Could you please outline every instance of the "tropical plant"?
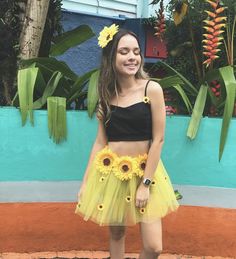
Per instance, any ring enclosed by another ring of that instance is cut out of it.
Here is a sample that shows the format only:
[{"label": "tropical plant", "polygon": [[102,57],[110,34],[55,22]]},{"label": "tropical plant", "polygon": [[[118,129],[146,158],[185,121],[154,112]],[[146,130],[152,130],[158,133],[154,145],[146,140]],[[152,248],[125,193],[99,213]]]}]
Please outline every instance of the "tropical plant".
[{"label": "tropical plant", "polygon": [[49,97],[47,98],[48,116],[48,123],[49,135],[54,141],[57,144],[66,139],[67,134],[66,119],[66,110],[65,106],[66,99],[62,97]]},{"label": "tropical plant", "polygon": [[[213,10],[205,10],[208,15],[208,19],[203,22],[208,26],[203,26],[207,33],[202,35],[206,38],[203,41],[204,45],[203,46],[206,51],[203,51],[203,54],[208,58],[203,62],[209,69],[205,75],[206,84],[201,87],[199,93],[199,97],[196,101],[192,116],[188,130],[187,134],[191,139],[195,138],[202,115],[205,104],[207,92],[209,88],[208,86],[212,79],[220,81],[222,86],[224,85],[226,90],[226,95],[224,99],[218,98],[218,102],[214,100],[217,99],[212,95],[210,95],[211,98],[216,107],[222,105],[222,101],[223,103],[224,109],[221,132],[219,151],[219,160],[221,159],[226,141],[227,136],[229,127],[233,112],[236,94],[236,82],[234,73],[233,62],[233,54],[234,52],[233,47],[234,35],[235,21],[235,17],[232,26],[232,34],[229,34],[231,23],[225,23],[227,16],[219,16],[226,8],[221,6],[219,0],[212,1],[208,0],[205,2],[209,3]],[[221,41],[225,39],[220,35],[225,31],[221,29],[227,27],[226,40],[229,45],[225,44],[226,49],[228,66],[223,66],[213,70],[213,61],[220,57],[216,54],[222,51],[218,48],[222,44]],[[236,12],[233,16],[236,17]],[[197,112],[198,109],[201,112]]]},{"label": "tropical plant", "polygon": [[163,35],[165,31],[166,26],[165,21],[164,9],[164,5],[163,0],[161,0],[160,3],[160,7],[158,11],[155,10],[157,16],[156,23],[154,27],[154,29],[157,31],[153,34],[162,40]]},{"label": "tropical plant", "polygon": [[0,105],[11,105],[11,101],[16,89],[14,79],[16,75],[17,65],[18,46],[18,42],[19,34],[21,26],[20,19],[21,9],[16,1],[10,0],[2,0],[0,3],[0,64]]},{"label": "tropical plant", "polygon": [[[85,87],[94,70],[88,72],[81,76],[79,76],[73,72],[65,62],[58,60],[52,56],[61,55],[70,48],[78,45],[94,36],[94,34],[89,26],[82,25],[70,31],[66,32],[53,38],[54,43],[51,47],[50,52],[50,57],[34,58],[21,61],[21,68],[18,72],[18,91],[14,99],[14,104],[20,107],[22,118],[22,125],[25,125],[29,113],[29,115],[31,124],[33,124],[33,109],[49,108],[48,114],[50,122],[49,123],[49,132],[55,142],[58,143],[67,137],[59,134],[66,134],[65,117],[63,114],[66,109],[71,109],[72,104],[78,108],[83,102],[87,95],[87,88]],[[55,122],[59,124],[59,129],[56,129]],[[61,122],[57,120],[61,118]]]},{"label": "tropical plant", "polygon": [[[236,5],[235,1],[229,0],[225,1],[213,0],[206,0],[205,3],[201,1],[189,1],[185,0],[179,1],[171,0],[168,5],[173,15],[174,22],[177,27],[171,26],[167,26],[165,34],[168,44],[172,44],[172,49],[168,51],[172,56],[173,64],[180,56],[181,58],[187,49],[191,50],[191,58],[188,59],[194,72],[191,76],[190,81],[192,81],[195,90],[190,93],[185,89],[186,93],[190,101],[194,100],[194,106],[187,133],[187,136],[191,139],[195,139],[207,103],[218,111],[222,111],[223,116],[219,150],[219,160],[221,159],[226,141],[228,130],[234,107],[236,87],[235,74],[235,68],[234,64],[235,58],[234,42],[235,34],[235,25]],[[179,35],[179,41],[168,40],[168,33],[169,27],[173,28],[171,32]],[[181,43],[181,37],[186,30],[186,38]],[[177,76],[178,66],[176,71],[172,70]],[[153,1],[154,5],[161,1]],[[190,65],[187,71],[191,70]],[[188,77],[188,72],[184,75]],[[202,28],[198,27],[202,24]],[[225,49],[221,48],[225,45]],[[195,32],[197,27],[197,34]],[[205,12],[201,12],[205,9]]]},{"label": "tropical plant", "polygon": [[[3,97],[0,101],[0,105],[13,105],[20,108],[22,120],[22,125],[25,125],[28,115],[32,126],[34,122],[33,115],[33,109],[49,108],[48,116],[50,120],[49,127],[49,131],[50,135],[56,143],[66,138],[65,121],[65,115],[56,115],[56,111],[60,111],[59,114],[64,114],[65,108],[69,109],[72,105],[77,107],[83,106],[87,93],[85,85],[93,72],[91,71],[81,76],[76,75],[67,65],[65,62],[59,61],[54,57],[62,54],[68,49],[81,43],[94,36],[94,34],[88,26],[84,25],[78,27],[71,31],[62,34],[61,17],[61,12],[62,0],[44,0],[34,1],[21,0],[17,1],[11,0],[2,0],[0,4],[0,83],[0,92]],[[61,119],[61,125],[52,116],[53,115]],[[54,126],[56,121],[57,127]]]},{"label": "tropical plant", "polygon": [[[17,90],[16,83],[16,76],[18,68],[19,61],[19,57],[20,35],[21,34],[25,17],[26,16],[27,4],[31,3],[34,1],[18,0],[20,1],[8,0],[2,0],[0,3],[0,71],[0,105],[13,105],[12,101],[14,97]],[[62,0],[52,0],[46,2],[49,2],[48,12],[46,20],[45,28],[42,35],[43,39],[41,43],[38,56],[42,57],[48,56],[49,51],[51,44],[51,39],[53,35],[57,34],[62,32],[61,19],[61,5]]]}]

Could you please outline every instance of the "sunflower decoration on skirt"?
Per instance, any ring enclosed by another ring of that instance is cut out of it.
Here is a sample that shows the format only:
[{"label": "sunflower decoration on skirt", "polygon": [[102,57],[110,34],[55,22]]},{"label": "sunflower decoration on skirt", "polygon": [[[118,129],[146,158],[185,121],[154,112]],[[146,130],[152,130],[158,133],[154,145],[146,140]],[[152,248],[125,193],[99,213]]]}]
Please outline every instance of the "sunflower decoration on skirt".
[{"label": "sunflower decoration on skirt", "polygon": [[137,162],[138,166],[136,172],[135,170],[136,175],[140,177],[141,178],[144,174],[144,172],[146,165],[148,155],[146,153],[143,155],[139,155],[137,158]]},{"label": "sunflower decoration on skirt", "polygon": [[114,164],[114,166],[113,171],[115,176],[122,181],[127,180],[128,180],[132,179],[133,174],[137,169],[137,164],[136,160],[131,158],[132,157],[127,156],[123,156],[118,158],[117,158]]},{"label": "sunflower decoration on skirt", "polygon": [[144,208],[140,208],[139,211],[142,215],[143,214],[146,212],[146,209]]},{"label": "sunflower decoration on skirt", "polygon": [[114,162],[117,157],[108,147],[105,147],[104,149],[97,153],[95,160],[95,162],[97,170],[103,174],[109,174],[111,171],[113,167]]}]

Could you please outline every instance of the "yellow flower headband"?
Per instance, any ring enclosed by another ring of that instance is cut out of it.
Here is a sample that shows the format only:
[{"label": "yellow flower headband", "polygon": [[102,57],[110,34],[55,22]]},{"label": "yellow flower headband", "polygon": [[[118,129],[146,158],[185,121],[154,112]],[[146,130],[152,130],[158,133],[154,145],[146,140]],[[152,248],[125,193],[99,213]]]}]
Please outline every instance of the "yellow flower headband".
[{"label": "yellow flower headband", "polygon": [[119,25],[112,24],[110,27],[105,26],[103,30],[100,33],[98,39],[98,45],[102,48],[106,47],[109,42],[113,39],[114,35],[118,32],[119,26]]}]

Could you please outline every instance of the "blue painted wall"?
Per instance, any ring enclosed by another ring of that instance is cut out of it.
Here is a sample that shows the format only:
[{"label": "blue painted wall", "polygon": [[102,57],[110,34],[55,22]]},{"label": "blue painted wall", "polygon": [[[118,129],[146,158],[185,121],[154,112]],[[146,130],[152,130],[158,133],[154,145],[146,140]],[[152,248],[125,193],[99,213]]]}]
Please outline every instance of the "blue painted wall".
[{"label": "blue painted wall", "polygon": [[[63,55],[57,58],[66,62],[75,73],[81,75],[95,68],[98,68],[100,64],[101,48],[97,44],[97,38],[100,32],[105,26],[109,26],[114,23],[118,24],[122,27],[133,31],[137,34],[140,40],[141,44],[142,51],[144,51],[145,45],[145,29],[141,19],[120,19],[116,17],[112,18],[108,18],[90,15],[74,13],[67,12],[63,12],[62,21],[64,31],[72,30],[78,26],[84,24],[89,25],[95,34],[95,36],[89,40],[80,45],[70,49]],[[154,63],[158,61],[158,59],[152,59],[148,58],[144,60],[147,62]]]},{"label": "blue painted wall", "polygon": [[73,29],[80,25],[85,24],[91,27],[96,36],[85,42],[80,45],[70,49],[63,55],[57,58],[64,61],[69,65],[71,69],[79,75],[81,75],[88,71],[99,67],[100,63],[101,52],[101,48],[97,44],[97,38],[100,32],[105,26],[109,26],[113,23],[119,24],[123,21],[116,18],[112,19],[108,18],[92,16],[74,13],[67,12],[63,12],[62,21],[64,31],[72,30]]},{"label": "blue painted wall", "polygon": [[[1,108],[0,111],[0,181],[29,181],[33,180],[46,181],[56,181],[81,180],[86,166],[92,144],[95,137],[97,124],[96,119],[89,119],[86,112],[80,111],[67,111],[67,118],[68,136],[67,141],[57,145],[48,137],[47,120],[47,111],[35,111],[35,125],[33,128],[29,123],[24,127],[21,126],[21,121],[19,110],[14,108]],[[199,133],[195,141],[191,141],[187,139],[186,134],[189,118],[180,116],[167,117],[167,122],[165,142],[162,157],[168,171],[172,179],[173,183],[206,186],[215,186],[236,188],[236,161],[235,157],[236,143],[236,120],[233,120],[231,126],[229,134],[229,138],[222,161],[218,163],[218,150],[221,119],[212,119],[204,118],[201,124]]]}]

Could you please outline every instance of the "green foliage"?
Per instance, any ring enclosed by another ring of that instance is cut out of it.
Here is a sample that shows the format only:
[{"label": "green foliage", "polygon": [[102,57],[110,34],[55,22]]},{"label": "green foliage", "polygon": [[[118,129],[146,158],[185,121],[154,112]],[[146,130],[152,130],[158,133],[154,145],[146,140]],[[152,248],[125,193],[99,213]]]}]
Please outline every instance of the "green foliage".
[{"label": "green foliage", "polygon": [[53,140],[58,145],[61,141],[66,140],[67,133],[66,118],[66,99],[62,97],[49,97],[48,99],[47,97],[48,117],[48,125],[49,135]]},{"label": "green foliage", "polygon": [[[27,60],[19,60],[18,81],[18,91],[13,93],[14,98],[9,98],[15,106],[20,107],[22,121],[22,125],[25,125],[28,115],[33,126],[33,109],[48,108],[48,113],[49,133],[56,144],[66,138],[66,108],[70,109],[73,102],[77,107],[83,103],[87,95],[87,84],[91,75],[94,71],[89,72],[80,77],[72,71],[66,63],[49,56],[50,54],[54,56],[62,54],[70,48],[78,45],[94,36],[91,28],[86,25],[82,25],[69,32],[62,33],[62,28],[60,23],[61,17],[61,10],[62,0],[52,0],[50,2],[46,24],[44,30],[39,53],[39,57]],[[18,18],[20,13],[16,13],[14,7],[15,1],[12,1],[12,12],[8,15],[6,15],[6,19],[0,19],[0,44],[1,50],[0,55],[1,61],[10,56],[4,47],[8,47],[12,52],[13,44],[8,44],[12,42],[18,45],[21,28],[17,28],[13,42],[13,30],[6,21],[11,20],[14,15]],[[2,16],[9,8],[8,1],[0,2],[0,4],[5,4],[0,11]],[[2,61],[0,68],[7,67]],[[2,69],[0,75],[4,77]],[[14,71],[17,71],[17,66],[15,66]],[[14,78],[14,74],[11,74],[11,78]],[[16,25],[20,24],[18,19]],[[17,2],[22,4],[22,0]],[[17,59],[15,57],[15,65]]]},{"label": "green foliage", "polygon": [[91,76],[89,81],[88,92],[88,113],[91,118],[94,113],[98,100],[97,86],[99,77],[99,70],[96,70]]},{"label": "green foliage", "polygon": [[220,74],[223,79],[226,89],[227,96],[226,97],[223,119],[221,131],[220,145],[219,150],[219,160],[221,159],[226,141],[229,127],[233,112],[236,95],[236,81],[233,69],[231,66],[226,66],[228,67],[223,67],[219,69]]},{"label": "green foliage", "polygon": [[66,63],[62,61],[58,61],[56,58],[50,57],[44,57],[42,58],[35,58],[27,60],[22,60],[21,63],[22,66],[25,67],[31,66],[32,64],[36,64],[40,67],[41,67],[44,74],[48,77],[47,70],[49,74],[54,71],[58,71],[62,73],[63,73],[64,76],[74,81],[76,80],[78,76],[72,71]]},{"label": "green foliage", "polygon": [[[14,104],[20,106],[23,125],[25,124],[28,112],[32,115],[33,113],[33,109],[49,108],[50,119],[49,131],[55,142],[58,143],[65,138],[65,130],[66,125],[62,125],[66,121],[62,118],[60,122],[59,133],[56,129],[56,123],[58,123],[59,118],[52,116],[64,116],[61,107],[70,109],[72,102],[78,104],[85,99],[87,92],[86,85],[90,77],[92,78],[90,81],[90,89],[97,86],[94,83],[98,76],[98,73],[93,71],[86,73],[80,77],[73,72],[66,63],[51,57],[35,58],[21,61],[21,67],[25,69],[19,70],[18,77],[18,93],[14,99]],[[73,30],[60,35],[53,46],[56,54],[61,54],[68,49],[91,38],[94,34],[88,26],[83,25]],[[90,111],[95,109],[96,101],[90,90],[91,101],[88,103],[91,104]],[[30,116],[31,122],[33,124],[33,116]],[[50,104],[50,108],[46,105]],[[63,106],[61,103],[63,99]],[[61,104],[58,107],[57,104]]]},{"label": "green foliage", "polygon": [[53,38],[54,45],[51,45],[50,54],[52,56],[56,56],[61,55],[68,49],[78,45],[89,39],[94,36],[94,34],[88,25],[82,25],[72,30],[66,32]]},{"label": "green foliage", "polygon": [[194,107],[189,125],[187,132],[187,136],[191,139],[194,139],[196,136],[200,123],[203,112],[205,105],[207,95],[208,85],[206,84],[202,84],[200,88],[195,102]]},{"label": "green foliage", "polygon": [[[185,76],[195,85],[199,80],[195,67],[193,56],[193,50],[192,46],[188,46],[183,49],[182,53],[179,53],[179,55],[172,55],[172,52],[177,49],[181,45],[187,42],[191,42],[190,25],[193,31],[194,37],[194,43],[195,43],[200,63],[202,59],[202,53],[201,55],[202,50],[201,43],[203,30],[202,29],[202,21],[205,16],[203,12],[203,1],[193,1],[188,10],[188,17],[185,18],[182,23],[177,26],[173,22],[171,16],[165,34],[165,38],[167,42],[167,49],[170,54],[166,62],[169,64]],[[169,4],[168,9],[171,15],[173,11],[174,7],[174,2],[173,4]]]},{"label": "green foliage", "polygon": [[49,9],[48,7],[48,12],[45,25],[40,48],[38,57],[48,57],[50,52],[51,44],[52,41],[54,36],[59,35],[63,33],[63,28],[61,23],[62,15],[61,11],[62,5],[62,0],[50,0]]},{"label": "green foliage", "polygon": [[15,83],[14,79],[16,75],[17,67],[18,43],[20,32],[20,22],[19,17],[21,10],[15,0],[0,0],[0,18],[1,16],[0,23],[0,105],[10,105],[11,98],[14,94],[15,90]]},{"label": "green foliage", "polygon": [[[219,52],[220,59],[214,60],[214,64],[207,71],[203,64],[203,56],[202,37],[205,32],[202,21],[208,17],[204,11],[209,9],[209,4],[205,1],[199,1],[193,0],[185,1],[188,5],[188,12],[183,21],[177,26],[173,23],[172,16],[173,11],[176,10],[176,4],[184,1],[180,1],[170,0],[168,6],[169,14],[170,14],[165,35],[169,55],[166,61],[168,65],[163,63],[161,64],[173,77],[173,73],[185,82],[179,89],[179,99],[184,100],[186,109],[189,109],[186,100],[190,100],[190,104],[194,104],[187,134],[190,139],[194,139],[196,137],[202,116],[209,114],[209,110],[213,108],[223,117],[220,140],[219,153],[219,160],[221,159],[226,141],[230,123],[235,105],[236,93],[235,66],[233,67],[235,59],[235,36],[236,14],[236,4],[235,0],[222,0],[219,4],[227,6],[227,10],[224,14],[227,18],[227,32],[223,35],[225,39],[225,50],[222,46],[223,51]],[[220,91],[217,98],[212,91],[212,84],[220,86]],[[178,85],[179,78],[176,82],[172,82],[172,87]],[[188,99],[180,92],[183,90]],[[191,82],[189,86],[184,78]]]},{"label": "green foliage", "polygon": [[[27,2],[24,0],[1,0],[0,3],[0,69],[0,105],[12,105],[12,101],[15,100],[16,96],[17,87],[16,86],[16,76],[18,68],[18,63],[19,41],[21,30],[21,23],[20,16],[23,16],[24,10],[19,6]],[[50,0],[49,8],[46,22],[40,49],[39,54],[40,57],[46,57],[48,56],[51,44],[51,40],[54,35],[62,33],[61,18],[61,10],[62,0]]]},{"label": "green foliage", "polygon": [[26,122],[28,114],[29,114],[31,124],[33,125],[33,93],[36,80],[37,77],[40,69],[33,67],[25,69],[22,69],[18,71],[18,85],[19,99],[22,122],[23,127],[24,126]]}]

